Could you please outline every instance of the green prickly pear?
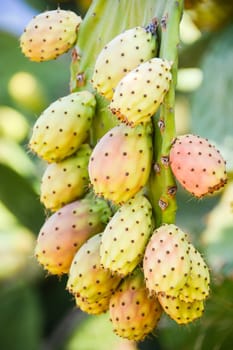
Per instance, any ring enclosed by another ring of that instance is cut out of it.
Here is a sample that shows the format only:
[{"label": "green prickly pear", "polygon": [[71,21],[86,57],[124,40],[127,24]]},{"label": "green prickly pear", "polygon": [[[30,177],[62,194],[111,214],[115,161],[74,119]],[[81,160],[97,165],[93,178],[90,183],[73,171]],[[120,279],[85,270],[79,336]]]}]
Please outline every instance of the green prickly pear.
[{"label": "green prickly pear", "polygon": [[89,299],[76,296],[75,299],[77,307],[79,307],[82,311],[87,313],[91,315],[98,315],[106,312],[109,308],[110,296],[108,297],[103,298],[97,301],[89,301]]},{"label": "green prickly pear", "polygon": [[184,286],[181,290],[179,294],[179,298],[184,301],[188,302],[192,302],[196,300],[203,300],[207,298],[209,294],[209,289],[210,279],[209,272],[208,268],[203,259],[200,253],[196,250],[192,244],[189,244],[190,271],[188,278]]},{"label": "green prickly pear", "polygon": [[41,115],[37,120],[33,128],[33,132],[29,144],[30,149],[46,161],[49,162],[55,162],[60,161],[76,152],[80,146],[87,138],[94,113],[96,103],[94,95],[87,91],[83,91],[73,93],[59,99],[51,104]]},{"label": "green prickly pear", "polygon": [[179,324],[186,324],[194,321],[202,316],[204,310],[204,306],[203,301],[198,301],[189,302],[181,301],[178,297],[174,297],[163,294],[165,293],[161,293],[159,294],[158,295],[158,299],[165,312],[174,320]]},{"label": "green prickly pear", "polygon": [[111,275],[113,274],[108,271],[103,269],[100,264],[100,252],[99,254],[101,239],[102,234],[98,234],[88,240],[78,251],[73,259],[69,273],[69,279],[68,277],[67,287],[70,292],[76,296],[89,299],[89,302],[96,302],[106,297],[109,297],[112,293],[117,287],[120,282],[120,277]]},{"label": "green prickly pear", "polygon": [[42,178],[41,187],[41,201],[45,206],[48,210],[49,208],[52,212],[57,210],[66,204],[71,202],[78,198],[82,197],[88,188],[88,172],[87,168],[89,159],[91,152],[91,147],[87,144],[83,144],[75,154],[70,157],[63,160],[57,163],[52,163],[48,165],[46,169]]},{"label": "green prickly pear", "polygon": [[149,122],[152,116],[155,114],[163,100],[163,99],[169,88],[170,82],[172,77],[170,71],[171,67],[171,63],[160,58],[154,58],[142,64],[127,74],[118,84],[115,90],[110,106],[112,113],[116,115],[119,120],[133,127],[139,124]]},{"label": "green prickly pear", "polygon": [[157,48],[156,47],[157,45],[155,37],[156,28],[156,24],[144,28],[139,26],[127,30],[112,39],[102,50],[97,58],[94,69],[92,83],[99,93],[111,100],[115,88],[120,80],[129,72],[143,62],[147,61],[155,56]]},{"label": "green prickly pear", "polygon": [[100,249],[101,263],[105,269],[109,269],[111,272],[119,274],[121,276],[125,276],[133,271],[134,269],[142,259],[145,248],[152,231],[152,207],[148,200],[142,195],[138,194],[137,196],[131,199],[126,204],[122,205],[111,219],[106,227],[102,236]]}]

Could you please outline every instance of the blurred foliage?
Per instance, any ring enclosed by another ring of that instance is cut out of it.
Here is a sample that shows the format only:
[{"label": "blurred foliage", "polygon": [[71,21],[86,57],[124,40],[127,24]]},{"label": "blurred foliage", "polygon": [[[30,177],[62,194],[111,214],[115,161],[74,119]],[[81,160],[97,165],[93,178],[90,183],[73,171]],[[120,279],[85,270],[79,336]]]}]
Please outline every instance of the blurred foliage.
[{"label": "blurred foliage", "polygon": [[199,89],[194,94],[191,102],[192,124],[192,131],[215,142],[223,154],[227,162],[227,167],[228,171],[233,171],[233,161],[232,157],[233,149],[233,119],[232,115],[233,111],[233,101],[231,97],[233,89],[233,76],[232,72],[233,52],[233,25],[230,25],[219,33],[215,35],[215,40],[212,42],[203,58],[200,66],[203,72],[203,82]]},{"label": "blurred foliage", "polygon": [[227,24],[232,21],[233,11],[233,2],[230,0],[185,0],[185,6],[189,11],[190,15],[197,27],[204,31],[215,31],[219,29]]},{"label": "blurred foliage", "polygon": [[38,297],[38,293],[35,288],[28,284],[18,280],[17,282],[0,285],[0,296],[1,300],[0,307],[0,341],[2,349],[15,350],[15,349],[20,350],[37,350],[41,341],[42,327],[42,312],[40,303]]},{"label": "blurred foliage", "polygon": [[[27,151],[27,143],[32,125],[41,112],[53,101],[69,92],[70,68],[71,53],[66,54],[57,60],[40,64],[30,62],[20,53],[18,37],[3,31],[0,34],[1,53],[0,58],[1,83],[0,96],[0,242],[0,293],[2,301],[0,305],[0,347],[5,350],[94,350],[103,349],[122,350],[136,350],[135,344],[125,342],[114,336],[107,314],[99,317],[87,317],[76,309],[74,302],[65,289],[66,277],[59,278],[46,276],[33,259],[34,239],[47,215],[39,201],[39,184],[44,164]],[[180,72],[184,83],[178,85],[177,102],[177,133],[193,132],[209,138],[221,148],[227,160],[228,169],[232,174],[233,164],[232,158],[233,146],[233,102],[232,98],[233,84],[233,47],[232,0],[186,0],[186,6],[190,9],[184,17],[182,40],[180,51],[180,65],[184,68],[199,68],[196,70]],[[232,302],[233,286],[233,188],[230,181],[225,190],[217,195],[200,200],[196,200],[179,187],[177,199],[178,203],[177,224],[187,232],[210,265],[212,274],[212,295],[206,306],[206,311],[203,318],[192,325],[181,327],[164,317],[155,336],[137,345],[137,349],[188,350],[227,350],[232,348],[233,340],[233,306]],[[38,12],[59,7],[74,10],[83,16],[91,2],[90,0],[23,0]],[[202,75],[202,82],[197,83],[197,74]],[[190,18],[195,18],[193,24]]]}]

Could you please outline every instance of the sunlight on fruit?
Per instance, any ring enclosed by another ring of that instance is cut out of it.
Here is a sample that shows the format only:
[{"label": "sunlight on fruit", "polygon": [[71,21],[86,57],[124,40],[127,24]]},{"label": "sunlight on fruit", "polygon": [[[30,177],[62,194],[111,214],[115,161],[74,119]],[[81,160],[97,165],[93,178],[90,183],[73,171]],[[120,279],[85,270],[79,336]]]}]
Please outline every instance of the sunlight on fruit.
[{"label": "sunlight on fruit", "polygon": [[22,107],[28,109],[33,112],[36,113],[40,112],[46,104],[46,99],[44,93],[40,84],[36,77],[31,74],[27,72],[18,72],[12,76],[9,82],[8,86],[8,90],[10,95],[16,103],[17,103]]},{"label": "sunlight on fruit", "polygon": [[17,142],[24,140],[28,133],[28,125],[23,115],[19,112],[11,107],[6,106],[2,105],[1,107],[0,105],[0,136],[12,139]]},{"label": "sunlight on fruit", "polygon": [[187,92],[191,92],[197,89],[201,84],[203,79],[203,75],[202,71],[198,68],[184,68],[178,70],[178,74],[177,89],[178,91]]},{"label": "sunlight on fruit", "polygon": [[201,37],[201,33],[194,23],[193,23],[191,18],[189,14],[186,12],[184,12],[180,25],[180,37],[182,42],[186,44],[190,44],[194,42]]}]

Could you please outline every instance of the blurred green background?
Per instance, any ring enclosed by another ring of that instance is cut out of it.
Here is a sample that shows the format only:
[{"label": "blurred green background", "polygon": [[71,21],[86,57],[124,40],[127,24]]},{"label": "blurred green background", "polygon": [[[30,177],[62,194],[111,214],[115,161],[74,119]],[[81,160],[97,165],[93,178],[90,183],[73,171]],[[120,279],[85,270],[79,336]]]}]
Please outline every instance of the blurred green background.
[{"label": "blurred green background", "polygon": [[[120,350],[152,349],[171,350],[231,350],[233,342],[233,171],[233,68],[233,6],[231,1],[185,1],[186,10],[181,23],[180,67],[178,75],[176,112],[177,134],[192,132],[208,138],[220,149],[227,161],[229,181],[224,191],[215,196],[200,200],[193,199],[179,187],[178,202],[177,224],[191,234],[192,239],[210,265],[212,277],[212,294],[206,304],[206,311],[202,319],[186,327],[177,325],[164,316],[157,330],[156,335],[137,345],[114,336],[107,315],[90,317],[75,308],[74,301],[65,289],[66,278],[48,277],[34,260],[33,253],[36,237],[47,215],[39,200],[39,190],[40,180],[45,164],[29,152],[27,145],[32,126],[39,115],[52,101],[69,93],[69,85],[71,52],[67,53],[57,60],[40,64],[29,62],[22,54],[19,47],[19,38],[24,28],[33,15],[45,10],[57,8],[58,2],[54,0],[10,0],[1,2],[0,24],[0,236],[0,350],[103,350],[107,349]],[[64,9],[72,9],[83,16],[91,1],[83,0],[59,0],[59,6]]]}]

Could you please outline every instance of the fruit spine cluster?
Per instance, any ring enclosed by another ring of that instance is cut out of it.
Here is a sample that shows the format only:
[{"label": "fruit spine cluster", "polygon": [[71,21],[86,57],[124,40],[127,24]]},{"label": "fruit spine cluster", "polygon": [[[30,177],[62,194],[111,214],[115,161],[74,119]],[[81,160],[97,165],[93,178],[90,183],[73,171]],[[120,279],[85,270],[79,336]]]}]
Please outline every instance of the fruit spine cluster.
[{"label": "fruit spine cluster", "polygon": [[[35,250],[35,254],[40,264],[52,275],[68,274],[67,288],[72,293],[79,308],[90,314],[99,314],[108,310],[115,333],[123,337],[139,341],[154,330],[163,312],[180,324],[186,324],[200,317],[204,309],[204,300],[208,297],[210,280],[208,268],[203,259],[182,230],[173,224],[163,224],[155,230],[152,206],[144,191],[152,168],[153,156],[151,126],[151,117],[156,113],[168,90],[172,77],[171,70],[172,62],[156,57],[157,45],[155,38],[156,25],[132,28],[118,35],[103,48],[96,61],[92,79],[93,91],[74,92],[52,103],[36,121],[29,144],[31,150],[48,163],[41,183],[41,200],[46,208],[54,212],[46,221],[40,231]],[[184,135],[175,139],[171,147],[169,162],[174,175],[184,188],[194,196],[201,197],[220,189],[226,182],[225,163],[218,150],[206,140],[194,135]],[[57,58],[74,44],[81,19],[69,11],[56,10],[46,12],[34,18],[29,24],[21,38],[21,47],[26,56],[35,61]],[[109,108],[119,120],[119,125],[107,132],[92,150],[87,141],[96,107],[95,90],[109,100]],[[117,209],[112,213],[109,203],[115,203]]]}]

